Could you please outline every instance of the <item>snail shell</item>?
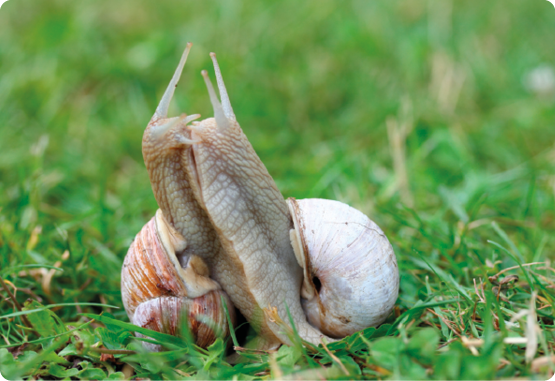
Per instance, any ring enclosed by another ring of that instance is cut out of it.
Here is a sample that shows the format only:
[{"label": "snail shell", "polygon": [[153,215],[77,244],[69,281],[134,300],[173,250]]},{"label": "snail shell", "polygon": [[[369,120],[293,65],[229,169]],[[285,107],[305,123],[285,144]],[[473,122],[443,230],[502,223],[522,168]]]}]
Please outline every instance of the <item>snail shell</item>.
[{"label": "snail shell", "polygon": [[323,333],[335,338],[341,338],[368,327],[375,326],[383,322],[392,310],[398,295],[399,283],[399,275],[396,258],[391,245],[382,230],[363,213],[341,202],[321,199],[310,199],[298,200],[290,197],[287,201],[295,228],[290,231],[290,236],[297,260],[304,271],[304,278],[301,293],[301,302],[309,323],[316,327]]},{"label": "snail shell", "polygon": [[[155,215],[139,232],[129,249],[122,268],[121,288],[123,304],[131,322],[138,326],[177,336],[182,334],[183,324],[187,321],[188,328],[198,345],[205,348],[214,342],[217,337],[228,337],[229,327],[223,303],[226,303],[233,323],[235,319],[234,308],[229,298],[216,282],[208,277],[209,269],[201,258],[193,255],[189,256],[185,269],[181,266],[176,256],[176,251],[183,251],[186,246],[186,241],[164,218],[162,213],[159,209]],[[143,343],[147,349],[159,351],[161,346]]]}]

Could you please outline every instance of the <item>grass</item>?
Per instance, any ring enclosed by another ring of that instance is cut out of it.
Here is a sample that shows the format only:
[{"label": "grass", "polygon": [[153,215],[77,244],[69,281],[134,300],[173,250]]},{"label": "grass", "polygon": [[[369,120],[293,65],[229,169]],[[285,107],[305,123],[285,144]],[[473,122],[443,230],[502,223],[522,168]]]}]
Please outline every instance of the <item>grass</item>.
[{"label": "grass", "polygon": [[[6,378],[94,379],[153,378],[257,378],[494,379],[519,377],[544,380],[555,371],[554,345],[555,173],[555,93],[548,79],[533,85],[540,72],[553,76],[554,7],[546,1],[431,2],[419,1],[366,2],[362,1],[274,2],[232,1],[203,3],[170,1],[159,3],[134,0],[79,2],[17,0],[3,4],[0,13],[0,273],[4,286],[0,303],[0,370]],[[140,152],[142,134],[188,40],[195,43],[174,102],[173,111],[210,115],[210,104],[199,71],[210,66],[208,51],[217,52],[235,112],[244,130],[285,196],[330,198],[347,202],[368,214],[387,234],[398,257],[401,279],[398,307],[385,324],[324,347],[294,345],[269,354],[242,351],[243,364],[227,364],[225,345],[220,340],[205,352],[184,341],[150,333],[152,340],[167,344],[169,352],[144,356],[121,307],[119,276],[123,258],[134,236],[157,209]],[[28,311],[21,314],[15,301]]]}]

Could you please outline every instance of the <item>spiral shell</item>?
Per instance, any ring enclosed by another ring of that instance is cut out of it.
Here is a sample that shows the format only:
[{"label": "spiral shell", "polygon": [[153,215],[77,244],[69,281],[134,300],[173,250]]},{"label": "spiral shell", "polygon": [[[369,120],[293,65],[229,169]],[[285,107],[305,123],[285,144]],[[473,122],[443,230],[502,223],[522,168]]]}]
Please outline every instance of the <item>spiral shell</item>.
[{"label": "spiral shell", "polygon": [[[229,298],[216,282],[209,278],[209,269],[201,258],[193,255],[189,257],[185,268],[181,267],[176,255],[176,250],[181,251],[186,248],[186,241],[164,219],[162,214],[160,210],[138,233],[128,251],[122,269],[121,287],[123,304],[131,322],[138,326],[177,336],[182,336],[185,322],[197,345],[205,348],[214,342],[217,337],[228,337],[229,327],[223,303],[226,303],[233,323],[235,319],[234,308]],[[146,348],[157,351],[162,349],[158,346],[145,343]]]},{"label": "spiral shell", "polygon": [[321,199],[310,199],[298,200],[290,197],[287,201],[295,228],[290,231],[291,241],[298,261],[304,271],[304,278],[301,294],[302,305],[309,322],[323,333],[335,338],[341,338],[365,328],[378,325],[385,320],[392,310],[398,295],[399,283],[399,275],[396,258],[391,245],[382,230],[363,213],[341,202]]}]

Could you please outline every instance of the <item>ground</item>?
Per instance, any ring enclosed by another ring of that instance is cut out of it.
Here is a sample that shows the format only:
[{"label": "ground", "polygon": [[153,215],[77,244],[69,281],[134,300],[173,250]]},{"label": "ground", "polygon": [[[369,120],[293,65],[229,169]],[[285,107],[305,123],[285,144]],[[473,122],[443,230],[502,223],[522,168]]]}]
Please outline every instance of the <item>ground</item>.
[{"label": "ground", "polygon": [[[151,2],[134,0],[85,2],[13,0],[0,9],[0,270],[3,288],[0,304],[0,372],[7,378],[154,378],[288,378],[455,379],[546,378],[555,371],[554,345],[555,255],[555,54],[553,48],[555,9],[547,0],[470,2],[436,1],[289,1]],[[397,255],[401,278],[397,307],[382,327],[371,328],[327,347],[304,346],[299,341],[274,353],[242,352],[243,364],[228,365],[223,341],[205,351],[161,334],[152,338],[167,345],[169,352],[145,356],[133,336],[120,297],[120,269],[130,241],[157,209],[141,154],[141,136],[188,40],[195,43],[170,112],[212,114],[200,71],[211,67],[208,52],[217,53],[235,112],[247,136],[285,196],[330,198],[346,202],[368,214],[385,231]]]}]

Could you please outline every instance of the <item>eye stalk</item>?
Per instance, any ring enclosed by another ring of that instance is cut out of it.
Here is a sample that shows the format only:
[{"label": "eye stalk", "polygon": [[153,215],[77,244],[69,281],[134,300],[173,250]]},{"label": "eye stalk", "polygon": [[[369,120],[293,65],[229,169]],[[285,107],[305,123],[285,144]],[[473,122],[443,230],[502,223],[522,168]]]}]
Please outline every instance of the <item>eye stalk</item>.
[{"label": "eye stalk", "polygon": [[193,44],[189,41],[183,53],[179,63],[169,84],[158,106],[152,119],[167,118],[168,114],[169,106],[172,99],[184,67],[188,57],[190,51]]},{"label": "eye stalk", "polygon": [[225,131],[229,126],[229,122],[224,112],[222,105],[218,99],[213,86],[206,70],[202,70],[201,73],[204,79],[209,95],[212,106],[213,106],[214,116],[217,125],[220,131]]},{"label": "eye stalk", "polygon": [[221,100],[222,102],[222,106],[225,116],[230,119],[236,120],[225,85],[223,79],[216,57],[216,54],[212,52],[210,56],[213,62],[216,78]]}]

